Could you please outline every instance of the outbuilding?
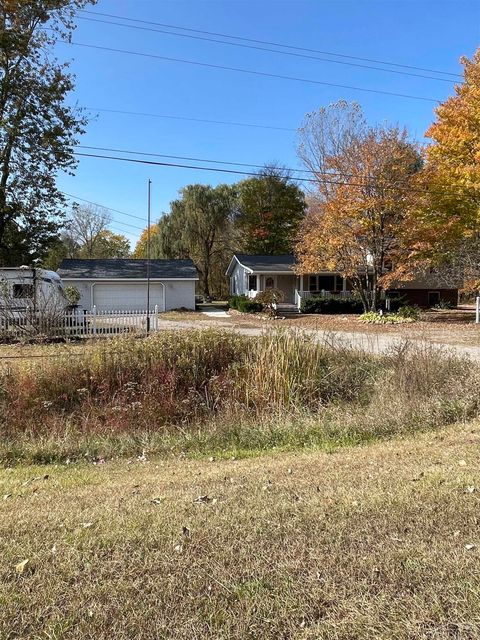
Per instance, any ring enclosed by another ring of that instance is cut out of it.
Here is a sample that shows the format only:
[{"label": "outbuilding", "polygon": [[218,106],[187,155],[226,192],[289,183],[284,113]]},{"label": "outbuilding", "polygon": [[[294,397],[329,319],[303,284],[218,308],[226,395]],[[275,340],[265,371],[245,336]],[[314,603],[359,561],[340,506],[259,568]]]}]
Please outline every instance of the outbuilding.
[{"label": "outbuilding", "polygon": [[190,259],[174,260],[153,259],[149,261],[141,259],[66,259],[61,262],[58,272],[65,286],[74,286],[80,292],[79,309],[92,310],[94,305],[98,311],[130,311],[147,309],[147,289],[149,289],[150,310],[157,306],[159,312],[180,308],[195,309],[195,289],[198,278],[197,270]]}]

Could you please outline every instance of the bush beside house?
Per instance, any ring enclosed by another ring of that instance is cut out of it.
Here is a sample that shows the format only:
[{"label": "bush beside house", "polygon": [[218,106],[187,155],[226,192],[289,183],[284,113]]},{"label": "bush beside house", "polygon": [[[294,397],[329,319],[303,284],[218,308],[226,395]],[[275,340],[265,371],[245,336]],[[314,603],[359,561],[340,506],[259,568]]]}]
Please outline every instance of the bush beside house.
[{"label": "bush beside house", "polygon": [[241,295],[239,296],[231,296],[228,302],[230,310],[231,309],[237,310],[244,313],[254,313],[259,312],[263,310],[263,305],[259,303],[254,300],[248,298],[245,296]]},{"label": "bush beside house", "polygon": [[358,314],[363,312],[363,306],[361,301],[357,299],[327,298],[317,296],[302,300],[301,309],[301,313],[312,314]]}]

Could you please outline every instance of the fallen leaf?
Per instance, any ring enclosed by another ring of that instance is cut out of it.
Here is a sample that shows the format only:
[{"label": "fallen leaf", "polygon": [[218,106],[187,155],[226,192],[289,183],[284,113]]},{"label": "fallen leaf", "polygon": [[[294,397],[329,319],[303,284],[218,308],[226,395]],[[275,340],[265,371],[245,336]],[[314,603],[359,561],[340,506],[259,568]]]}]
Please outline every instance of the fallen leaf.
[{"label": "fallen leaf", "polygon": [[12,497],[12,494],[7,494],[3,495],[3,500],[6,500]]},{"label": "fallen leaf", "polygon": [[470,494],[475,492],[475,486],[471,485],[472,486],[467,486],[465,490],[465,493],[470,493]]},{"label": "fallen leaf", "polygon": [[162,497],[158,497],[151,500],[149,501],[152,503],[156,505],[160,505],[163,501],[163,499]]},{"label": "fallen leaf", "polygon": [[476,547],[476,545],[474,544],[466,544],[465,547],[465,549],[469,551],[475,549]]},{"label": "fallen leaf", "polygon": [[190,530],[187,526],[183,526],[182,528],[182,532],[185,537],[189,537],[190,535]]},{"label": "fallen leaf", "polygon": [[26,559],[20,562],[15,566],[15,570],[17,574],[21,575],[24,573],[27,566],[29,562],[29,559]]},{"label": "fallen leaf", "polygon": [[212,499],[210,496],[206,495],[199,495],[194,501],[194,503],[208,503],[212,501]]},{"label": "fallen leaf", "polygon": [[92,522],[85,522],[80,525],[85,529],[90,528],[92,527],[94,523]]},{"label": "fallen leaf", "polygon": [[460,460],[458,464],[460,465],[458,466],[465,466],[467,465],[466,461],[462,459],[463,460]]}]

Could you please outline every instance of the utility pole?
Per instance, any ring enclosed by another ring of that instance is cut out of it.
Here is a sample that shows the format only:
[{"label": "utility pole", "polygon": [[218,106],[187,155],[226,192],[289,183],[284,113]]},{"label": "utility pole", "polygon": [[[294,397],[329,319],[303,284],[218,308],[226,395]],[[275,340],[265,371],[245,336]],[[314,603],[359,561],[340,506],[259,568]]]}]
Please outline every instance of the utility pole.
[{"label": "utility pole", "polygon": [[147,263],[146,267],[147,275],[147,324],[146,328],[147,334],[150,332],[150,259],[151,255],[150,250],[150,236],[151,214],[151,186],[152,182],[149,178],[148,183],[148,205],[147,228]]}]

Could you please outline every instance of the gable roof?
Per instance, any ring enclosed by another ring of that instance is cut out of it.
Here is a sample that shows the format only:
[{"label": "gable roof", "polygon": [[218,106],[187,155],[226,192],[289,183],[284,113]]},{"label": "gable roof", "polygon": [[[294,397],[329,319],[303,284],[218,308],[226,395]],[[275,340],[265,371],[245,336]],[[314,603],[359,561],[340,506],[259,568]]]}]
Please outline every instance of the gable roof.
[{"label": "gable roof", "polygon": [[[57,273],[64,279],[147,279],[147,260],[141,259],[64,259],[61,263]],[[176,260],[170,260],[152,259],[150,263],[150,279],[198,279],[197,271],[192,261],[188,259]]]},{"label": "gable roof", "polygon": [[260,273],[278,273],[293,274],[293,267],[295,264],[295,258],[293,254],[273,255],[262,255],[240,254],[235,254],[227,270],[227,276],[231,273],[236,262],[246,268],[249,272]]}]

